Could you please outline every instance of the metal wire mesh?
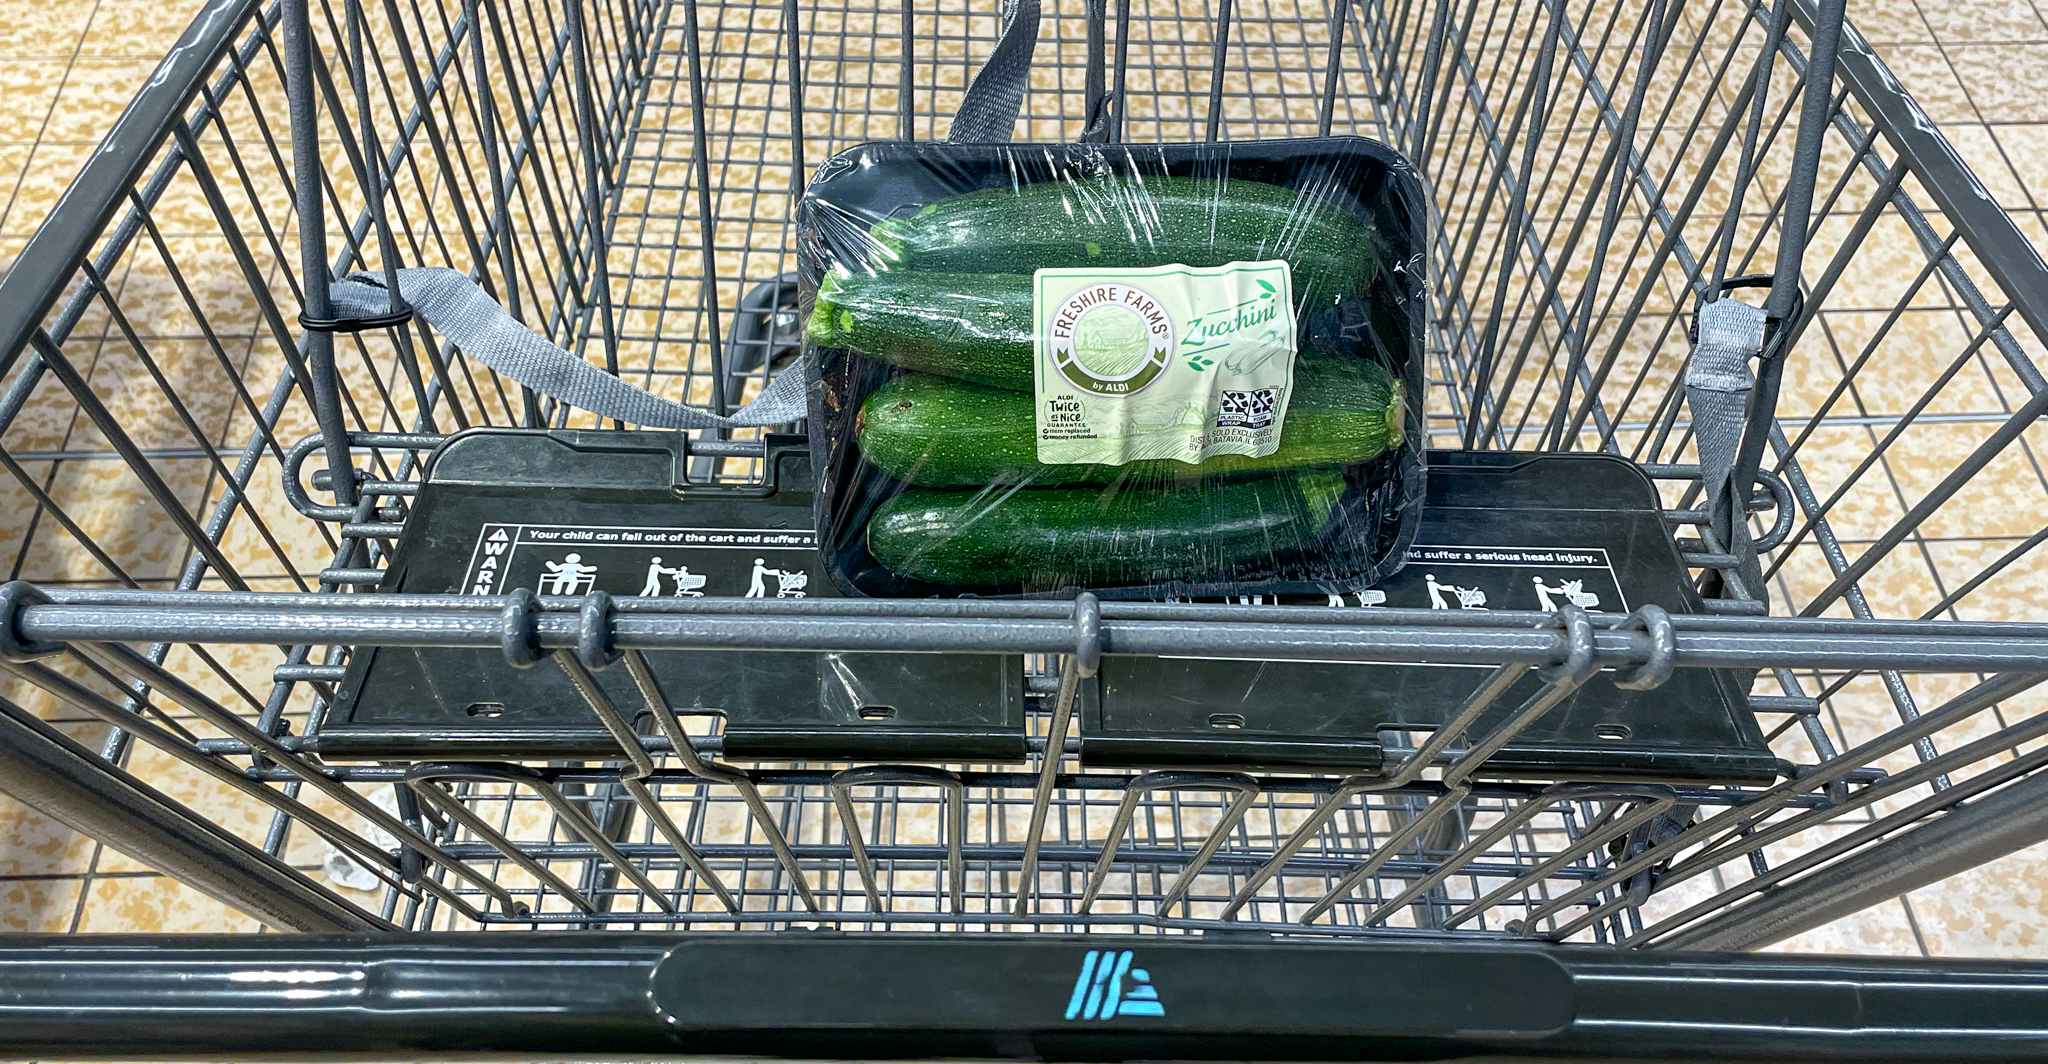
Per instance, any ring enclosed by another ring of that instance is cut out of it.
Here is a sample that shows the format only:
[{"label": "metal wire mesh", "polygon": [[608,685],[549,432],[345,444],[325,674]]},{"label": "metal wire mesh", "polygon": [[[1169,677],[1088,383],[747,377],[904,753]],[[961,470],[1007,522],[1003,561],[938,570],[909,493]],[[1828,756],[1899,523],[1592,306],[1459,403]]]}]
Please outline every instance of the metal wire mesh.
[{"label": "metal wire mesh", "polygon": [[[772,349],[736,342],[732,315],[765,282],[772,306],[794,282],[793,198],[816,163],[865,139],[936,138],[1001,29],[995,10],[789,2],[312,2],[309,85],[319,121],[291,123],[285,10],[222,0],[189,32],[0,289],[7,366],[0,444],[18,522],[13,573],[48,587],[347,593],[375,581],[407,516],[422,454],[448,432],[480,425],[596,426],[495,376],[422,326],[322,336],[296,321],[309,296],[305,206],[317,199],[327,275],[428,263],[470,271],[534,329],[660,394],[704,405],[741,400],[773,370]],[[1119,3],[1048,15],[1017,137],[1066,140],[1097,112],[1127,142],[1368,134],[1409,153],[1433,186],[1430,430],[1435,444],[1612,451],[1661,470],[1674,530],[1706,580],[1729,580],[1735,564],[1704,527],[1682,382],[1690,314],[1723,280],[1775,269],[1802,297],[1764,468],[1786,494],[1751,530],[1770,544],[1744,610],[1848,619],[2023,620],[2039,573],[2043,380],[2031,359],[2048,316],[2042,265],[2004,215],[1969,198],[1964,169],[1849,28],[1837,44],[1826,4],[1240,0]],[[1160,780],[1055,764],[959,766],[914,784],[878,782],[845,765],[719,765],[716,719],[682,717],[699,756],[643,732],[614,762],[479,766],[329,764],[312,755],[348,642],[209,644],[178,630],[132,652],[81,639],[69,655],[13,666],[8,711],[116,726],[99,753],[292,866],[314,867],[336,846],[376,870],[384,894],[365,914],[403,926],[1263,929],[1318,934],[1477,933],[1651,945],[1680,943],[1769,887],[1838,873],[1861,850],[1963,803],[2035,781],[2042,715],[2018,667],[1825,667],[1790,653],[1763,672],[1750,702],[1791,773],[1776,789],[1553,786],[1452,780],[1457,748],[1398,784],[1279,775]],[[1047,663],[1031,721],[1042,738],[1059,714]],[[309,520],[303,482],[347,507],[345,520]],[[1821,148],[1809,177],[1792,146],[1805,128]],[[338,408],[317,407],[330,344]],[[300,475],[308,453],[357,478]],[[1817,53],[1835,70],[1807,86]]]}]

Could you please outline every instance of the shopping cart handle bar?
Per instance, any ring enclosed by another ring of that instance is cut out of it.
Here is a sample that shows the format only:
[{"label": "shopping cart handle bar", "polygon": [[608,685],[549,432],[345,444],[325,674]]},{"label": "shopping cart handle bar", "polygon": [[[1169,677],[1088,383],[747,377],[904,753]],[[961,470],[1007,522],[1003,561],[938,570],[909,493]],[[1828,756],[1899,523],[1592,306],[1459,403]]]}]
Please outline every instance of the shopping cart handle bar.
[{"label": "shopping cart handle bar", "polygon": [[1218,1058],[1368,1059],[1501,1051],[1707,1059],[2048,1059],[2048,965],[1642,953],[1490,943],[963,935],[777,933],[679,937],[634,935],[162,936],[0,938],[0,1053],[7,1056],[620,1054],[645,1053],[830,1058],[964,1056],[1055,1059]]},{"label": "shopping cart handle bar", "polygon": [[[85,642],[253,643],[495,648],[507,643],[505,597],[241,594],[43,591],[31,588],[0,601],[0,633],[28,648]],[[1566,640],[1553,615],[1520,611],[1462,612],[1104,603],[1097,637],[1104,654],[1129,656],[1194,655],[1229,659],[1402,661],[1549,666],[1565,660]],[[611,644],[623,650],[869,651],[915,653],[1070,653],[1077,645],[1072,603],[814,599],[784,602],[705,598],[680,604],[621,598],[610,615]],[[1798,667],[1914,671],[2048,672],[2048,624],[1673,617],[1675,665],[1718,668]],[[581,636],[580,599],[538,599],[537,608],[517,614],[518,641],[541,651],[576,648]],[[1593,659],[1603,668],[1635,668],[1650,660],[1652,640],[1641,630],[1603,626],[1594,632]]]}]

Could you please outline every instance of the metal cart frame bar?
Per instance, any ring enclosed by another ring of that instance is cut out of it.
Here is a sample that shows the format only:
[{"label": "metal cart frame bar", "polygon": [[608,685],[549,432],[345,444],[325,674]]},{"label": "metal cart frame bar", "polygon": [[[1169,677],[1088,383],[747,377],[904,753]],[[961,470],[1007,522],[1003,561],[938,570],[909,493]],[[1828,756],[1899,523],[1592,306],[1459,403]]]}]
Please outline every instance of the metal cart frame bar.
[{"label": "metal cart frame bar", "polygon": [[[1407,1059],[1487,1053],[1773,1060],[2040,1059],[2048,1056],[2048,968],[2035,965],[1663,953],[1653,955],[1479,944],[1371,945],[1223,942],[1173,938],[742,934],[702,937],[448,934],[383,937],[115,936],[53,948],[40,939],[0,938],[0,969],[10,1050],[56,1056],[274,1052],[289,1045],[297,1055],[658,1054],[865,1058],[956,1057],[1067,1059]],[[1150,986],[1151,997],[1119,1000],[1119,991]]]}]

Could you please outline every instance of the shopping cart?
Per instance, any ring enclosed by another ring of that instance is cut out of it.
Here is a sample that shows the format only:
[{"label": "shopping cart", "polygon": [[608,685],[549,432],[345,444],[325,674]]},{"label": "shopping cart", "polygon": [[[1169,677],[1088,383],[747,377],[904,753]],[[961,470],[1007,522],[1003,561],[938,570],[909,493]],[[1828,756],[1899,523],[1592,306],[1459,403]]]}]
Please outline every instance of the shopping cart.
[{"label": "shopping cart", "polygon": [[[0,940],[0,1047],[19,1053],[675,1052],[820,1055],[1334,1056],[1477,1052],[2018,1057],[2042,1052],[2048,969],[2036,960],[1821,959],[1739,953],[1771,944],[1885,946],[1856,914],[1921,886],[1997,902],[2002,888],[1970,871],[2048,838],[2047,626],[2029,620],[2040,586],[2048,268],[1832,0],[1593,3],[1443,0],[1078,5],[1044,12],[1017,140],[1143,142],[1366,134],[1406,153],[1433,186],[1427,431],[1437,448],[1613,454],[1642,468],[1699,595],[1691,613],[1615,608],[1581,582],[1535,580],[1547,608],[1485,609],[1015,601],[951,602],[700,596],[658,558],[646,578],[669,597],[607,600],[571,569],[555,594],[436,596],[378,591],[423,499],[426,458],[452,434],[491,428],[620,431],[502,378],[396,303],[373,315],[336,309],[336,278],[414,266],[454,267],[552,341],[665,397],[730,410],[790,362],[795,328],[793,200],[820,161],[866,139],[937,139],[1006,23],[980,6],[670,0],[573,3],[210,0],[0,284],[0,460],[12,477],[20,581],[0,587],[0,790],[292,935]],[[1202,763],[1144,772],[1090,751],[1105,666],[1199,658],[1466,665],[1473,689],[1439,728],[1383,735],[1371,770],[1262,768],[1237,713],[1210,715]],[[797,760],[672,697],[675,661],[701,672],[828,652],[1002,661],[1016,676],[1015,756],[906,757],[883,705],[874,756]],[[1720,676],[1763,756],[1763,778],[1611,777],[1596,741],[1567,774],[1533,775],[1512,753],[1597,675],[1674,701],[1683,677]],[[489,700],[423,750],[349,745],[337,721],[354,664],[375,653],[486,652],[574,687],[574,733],[504,732]],[[1686,370],[1701,312],[1745,300],[1771,319],[1755,385],[1732,493],[1703,488]],[[698,431],[674,456],[700,482],[760,484],[775,436]]]}]

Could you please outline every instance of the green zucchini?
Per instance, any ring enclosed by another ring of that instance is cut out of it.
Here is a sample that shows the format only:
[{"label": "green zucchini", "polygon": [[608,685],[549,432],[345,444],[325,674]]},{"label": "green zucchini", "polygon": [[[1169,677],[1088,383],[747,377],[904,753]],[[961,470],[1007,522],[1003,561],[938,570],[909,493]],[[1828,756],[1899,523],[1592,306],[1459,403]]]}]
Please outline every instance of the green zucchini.
[{"label": "green zucchini", "polygon": [[883,220],[871,229],[877,260],[896,270],[1029,275],[1039,268],[1088,266],[1135,267],[1176,263],[1200,267],[1281,258],[1292,263],[1296,295],[1307,306],[1363,291],[1377,267],[1370,229],[1329,191],[1333,186],[1304,190],[1249,180],[1111,175],[983,190],[933,202],[907,218]]},{"label": "green zucchini", "polygon": [[1030,277],[999,274],[948,274],[895,271],[846,279],[830,274],[821,282],[805,332],[814,345],[853,350],[902,368],[943,375],[984,385],[1028,392],[1033,388],[1034,316]]},{"label": "green zucchini", "polygon": [[892,270],[883,274],[847,279],[829,275],[822,281],[807,328],[808,339],[816,345],[854,350],[904,368],[940,374],[985,385],[1025,391],[1032,389],[1034,352],[1031,280],[1028,276],[926,274]]},{"label": "green zucchini", "polygon": [[1024,393],[993,389],[925,374],[906,374],[889,381],[868,396],[858,416],[857,433],[865,460],[898,480],[929,487],[1050,486],[1083,483],[1129,483],[1260,472],[1320,465],[1346,465],[1373,459],[1399,443],[1403,435],[1402,384],[1373,361],[1324,359],[1299,363],[1278,449],[1266,457],[1219,455],[1197,465],[1168,460],[1138,461],[1122,465],[1040,464],[1036,458],[1034,398]]},{"label": "green zucchini", "polygon": [[1362,294],[1378,266],[1371,231],[1345,208],[1314,195],[1260,182],[1161,178],[1144,181],[1142,196],[1121,180],[1048,183],[974,193],[930,204],[909,218],[880,222],[872,231],[881,270],[829,273],[821,283],[806,330],[812,344],[852,350],[907,368],[998,387],[1029,391],[1034,354],[1032,272],[1039,268],[1070,266],[1139,267],[1178,263],[1197,267],[1284,257],[1292,267],[1297,312],[1303,314],[1342,296]]},{"label": "green zucchini", "polygon": [[1340,472],[1326,470],[1307,474],[1202,483],[1200,489],[1066,488],[1037,491],[990,489],[980,491],[906,490],[883,505],[867,525],[867,544],[872,557],[897,575],[955,588],[1043,590],[1074,586],[1105,586],[1226,579],[1272,570],[1274,560],[1314,549],[1346,485]]}]

